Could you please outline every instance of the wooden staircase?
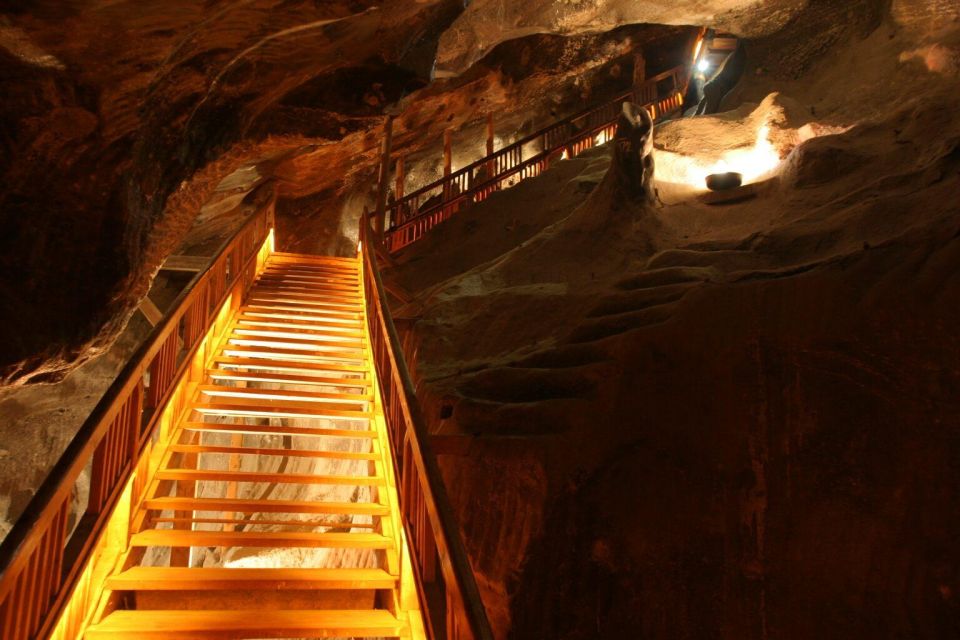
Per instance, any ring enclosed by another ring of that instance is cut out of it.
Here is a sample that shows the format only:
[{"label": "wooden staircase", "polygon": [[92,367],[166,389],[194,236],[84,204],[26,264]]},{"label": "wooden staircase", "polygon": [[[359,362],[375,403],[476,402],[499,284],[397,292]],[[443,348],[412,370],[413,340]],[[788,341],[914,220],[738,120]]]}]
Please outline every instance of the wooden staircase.
[{"label": "wooden staircase", "polygon": [[395,477],[382,412],[375,401],[376,383],[367,332],[360,260],[274,253],[234,319],[222,343],[213,351],[205,375],[188,396],[192,399],[172,435],[137,511],[131,514],[130,545],[112,575],[86,638],[424,638],[424,628],[410,571],[400,570],[410,560],[399,516]]}]

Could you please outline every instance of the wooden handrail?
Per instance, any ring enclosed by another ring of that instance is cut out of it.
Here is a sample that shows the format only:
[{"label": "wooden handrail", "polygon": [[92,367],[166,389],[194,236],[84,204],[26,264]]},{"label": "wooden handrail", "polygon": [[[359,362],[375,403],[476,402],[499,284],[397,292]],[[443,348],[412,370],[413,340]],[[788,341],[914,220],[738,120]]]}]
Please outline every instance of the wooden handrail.
[{"label": "wooden handrail", "polygon": [[[0,636],[7,640],[25,640],[48,635],[70,595],[124,487],[129,482],[140,456],[159,426],[161,412],[203,341],[204,333],[236,287],[249,288],[255,279],[257,253],[272,231],[274,211],[272,203],[252,216],[211,260],[208,270],[197,274],[176,299],[168,313],[130,359],[88,417],[35,494],[0,547]],[[91,473],[89,500],[72,534],[67,530],[73,491],[78,478],[89,464]]]},{"label": "wooden handrail", "polygon": [[411,549],[413,566],[430,636],[436,639],[492,640],[493,634],[438,463],[430,445],[429,436],[391,314],[386,302],[386,292],[377,264],[376,250],[368,240],[368,220],[362,219],[360,233],[368,327],[383,407],[384,417],[390,436],[400,496],[400,508]]},{"label": "wooden handrail", "polygon": [[[681,110],[688,80],[686,65],[681,65],[647,79],[644,83],[609,101],[558,121],[466,166],[395,201],[387,207],[390,223],[384,236],[385,244],[391,253],[417,240],[427,231],[452,215],[465,200],[481,201],[500,188],[508,180],[518,175],[521,180],[541,173],[555,156],[564,151],[571,157],[594,146],[594,138],[604,131],[611,138],[623,101],[633,101],[646,108],[655,120]],[[540,151],[532,158],[523,159],[523,147],[539,141]],[[658,84],[667,79],[673,80],[671,88],[664,97],[659,97]],[[484,177],[482,172],[493,166],[493,175]],[[428,204],[425,200],[427,196],[438,199]]]}]

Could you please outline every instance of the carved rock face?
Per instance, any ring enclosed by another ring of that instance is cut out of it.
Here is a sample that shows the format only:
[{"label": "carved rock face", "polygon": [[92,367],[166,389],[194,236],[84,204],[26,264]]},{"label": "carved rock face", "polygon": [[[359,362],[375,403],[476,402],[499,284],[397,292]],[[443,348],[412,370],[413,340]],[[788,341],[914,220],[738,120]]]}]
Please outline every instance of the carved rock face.
[{"label": "carved rock face", "polygon": [[651,197],[654,168],[653,147],[654,123],[648,112],[640,106],[629,102],[625,102],[617,124],[615,139],[614,164],[610,169],[619,173],[621,187],[634,199],[642,199]]}]

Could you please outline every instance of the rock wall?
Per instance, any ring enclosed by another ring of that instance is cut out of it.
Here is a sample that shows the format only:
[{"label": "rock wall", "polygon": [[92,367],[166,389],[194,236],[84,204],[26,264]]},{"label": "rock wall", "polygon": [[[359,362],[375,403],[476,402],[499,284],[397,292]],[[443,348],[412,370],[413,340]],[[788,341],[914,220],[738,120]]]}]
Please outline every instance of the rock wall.
[{"label": "rock wall", "polygon": [[[448,455],[443,465],[499,636],[518,638],[951,638],[960,631],[958,512],[960,393],[957,266],[960,259],[960,121],[957,117],[960,75],[909,53],[921,45],[957,52],[958,32],[902,29],[882,5],[869,5],[838,32],[821,27],[850,8],[812,2],[780,33],[754,41],[747,80],[731,96],[737,111],[665,124],[654,137],[660,153],[697,155],[701,149],[748,145],[763,120],[784,159],[777,185],[740,204],[711,207],[686,194],[652,206],[633,205],[603,187],[606,150],[597,150],[465,210],[402,254],[392,278],[418,295],[403,315],[420,314],[409,339],[426,413],[437,435],[470,435],[466,455]],[[769,57],[784,51],[810,52],[780,74]],[[914,3],[920,18],[937,3]]]}]

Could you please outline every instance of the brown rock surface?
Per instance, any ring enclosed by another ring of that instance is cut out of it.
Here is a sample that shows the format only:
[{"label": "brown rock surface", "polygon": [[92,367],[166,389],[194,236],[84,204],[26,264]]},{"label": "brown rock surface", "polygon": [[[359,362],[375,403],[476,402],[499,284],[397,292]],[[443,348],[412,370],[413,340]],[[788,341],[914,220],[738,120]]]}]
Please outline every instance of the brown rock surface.
[{"label": "brown rock surface", "polygon": [[[696,154],[706,132],[730,148],[751,144],[763,122],[783,159],[778,184],[745,203],[714,207],[697,203],[690,188],[654,207],[631,205],[601,180],[608,161],[603,148],[475,205],[405,251],[392,278],[418,294],[404,314],[420,314],[409,340],[431,427],[439,434],[473,435],[464,453],[442,461],[498,633],[515,638],[949,638],[960,634],[958,512],[960,396],[960,290],[956,276],[960,255],[960,127],[957,79],[902,53],[918,41],[887,23],[867,36],[855,22],[821,60],[800,64],[792,81],[752,73],[732,99],[754,101],[733,113],[669,123],[656,130],[660,154]],[[775,48],[773,35],[752,61],[758,67]],[[932,41],[953,51],[957,33]]]}]

